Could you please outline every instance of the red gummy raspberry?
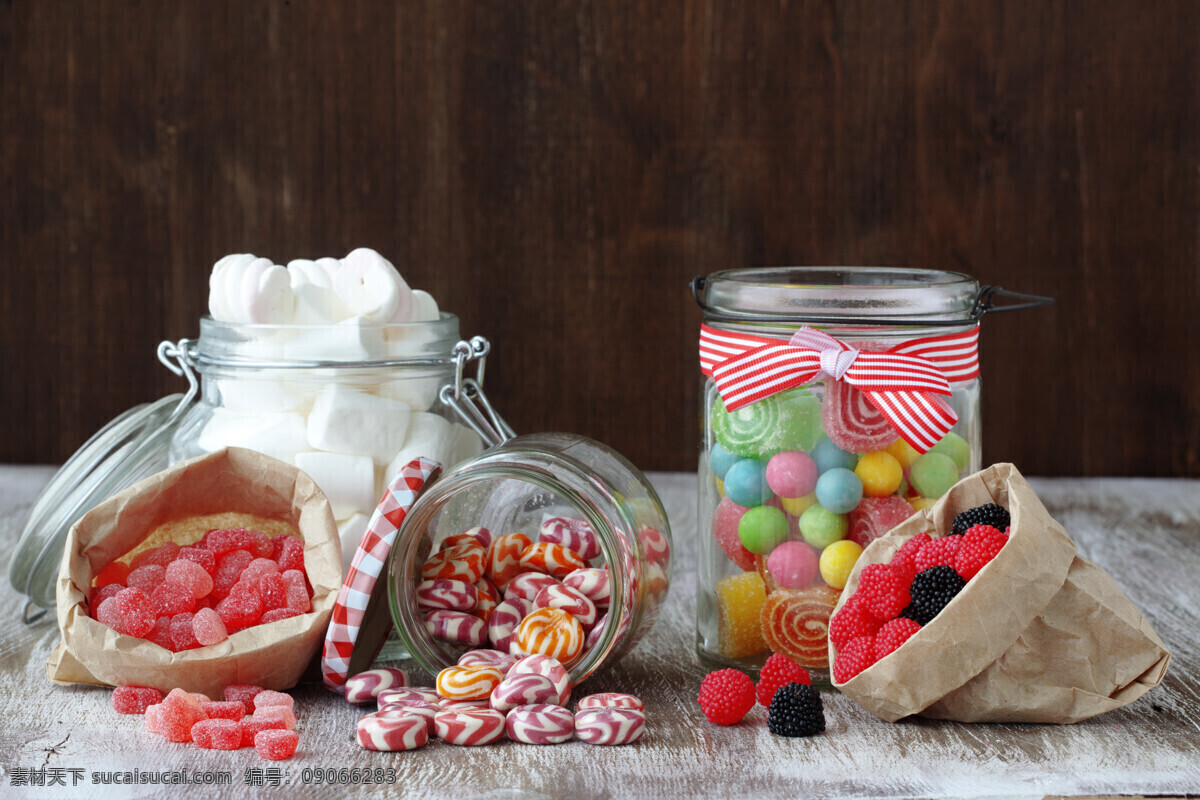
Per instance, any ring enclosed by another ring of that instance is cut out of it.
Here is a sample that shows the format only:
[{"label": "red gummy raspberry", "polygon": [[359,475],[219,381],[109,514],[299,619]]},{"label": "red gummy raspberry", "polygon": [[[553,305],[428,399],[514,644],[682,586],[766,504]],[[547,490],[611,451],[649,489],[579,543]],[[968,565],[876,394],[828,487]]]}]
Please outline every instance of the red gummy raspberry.
[{"label": "red gummy raspberry", "polygon": [[759,703],[768,708],[777,690],[783,686],[792,683],[811,685],[811,677],[806,669],[798,665],[785,655],[776,653],[769,657],[760,672],[760,677],[756,689],[757,698]]},{"label": "red gummy raspberry", "polygon": [[915,556],[925,544],[931,541],[931,537],[926,533],[922,532],[914,536],[902,545],[890,563],[894,570],[899,574],[909,576],[909,580],[905,581],[907,583],[911,582],[911,577],[916,575]]},{"label": "red gummy raspberry", "polygon": [[962,535],[962,542],[952,565],[964,581],[969,580],[996,555],[1008,540],[1007,535],[990,525],[981,524],[970,528]]},{"label": "red gummy raspberry", "polygon": [[861,607],[857,593],[831,618],[828,630],[828,637],[833,643],[835,647],[839,648],[857,637],[869,634],[873,635],[878,628],[879,622]]},{"label": "red gummy raspberry", "polygon": [[854,639],[838,650],[832,670],[834,680],[838,683],[845,683],[875,663],[875,636],[867,634]]},{"label": "red gummy raspberry", "polygon": [[863,610],[876,619],[883,621],[890,620],[898,616],[911,601],[908,586],[911,581],[911,576],[899,573],[888,564],[876,564],[865,567],[861,573],[855,596]]},{"label": "red gummy raspberry", "polygon": [[900,617],[885,623],[880,629],[875,638],[875,661],[880,660],[897,649],[914,634],[921,629],[921,625],[915,620],[904,617]]},{"label": "red gummy raspberry", "polygon": [[698,702],[703,713],[710,722],[722,725],[730,725],[740,721],[754,706],[756,699],[754,682],[749,676],[735,669],[729,668],[709,673],[702,681],[698,698]]},{"label": "red gummy raspberry", "polygon": [[923,545],[917,553],[915,559],[916,572],[921,572],[935,566],[948,566],[953,567],[958,550],[962,542],[962,536],[954,535],[950,535],[933,539]]}]

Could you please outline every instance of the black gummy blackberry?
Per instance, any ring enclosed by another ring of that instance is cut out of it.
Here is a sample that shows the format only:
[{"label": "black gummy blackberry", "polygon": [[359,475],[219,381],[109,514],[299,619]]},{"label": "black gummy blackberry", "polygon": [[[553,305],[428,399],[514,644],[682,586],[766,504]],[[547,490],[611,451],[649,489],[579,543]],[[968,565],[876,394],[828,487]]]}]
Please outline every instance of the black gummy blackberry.
[{"label": "black gummy blackberry", "polygon": [[923,626],[929,623],[958,593],[966,583],[951,566],[932,566],[917,574],[913,579],[909,588],[911,602],[900,615],[914,620]]},{"label": "black gummy blackberry", "polygon": [[1007,509],[993,503],[970,509],[956,515],[953,520],[951,534],[962,534],[975,525],[983,524],[990,525],[1003,532],[1011,523],[1010,515]]},{"label": "black gummy blackberry", "polygon": [[769,706],[768,719],[768,728],[773,734],[790,737],[801,737],[814,735],[825,730],[825,722],[822,703],[819,693],[810,686],[799,683],[790,683],[777,690]]}]

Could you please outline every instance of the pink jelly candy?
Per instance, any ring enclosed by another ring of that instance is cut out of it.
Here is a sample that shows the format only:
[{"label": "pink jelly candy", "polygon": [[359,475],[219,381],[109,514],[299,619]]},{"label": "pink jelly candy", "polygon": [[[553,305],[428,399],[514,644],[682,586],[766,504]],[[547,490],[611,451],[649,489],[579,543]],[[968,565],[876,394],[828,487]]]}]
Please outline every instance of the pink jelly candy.
[{"label": "pink jelly candy", "polygon": [[139,589],[148,595],[165,579],[165,567],[159,564],[151,563],[132,570],[126,580],[126,586]]},{"label": "pink jelly candy", "polygon": [[176,688],[171,691],[159,706],[160,710],[157,716],[158,731],[171,742],[191,742],[191,729],[194,724],[206,718],[199,702],[181,689]]},{"label": "pink jelly candy", "polygon": [[253,747],[255,743],[255,736],[260,732],[266,730],[277,730],[282,731],[286,730],[284,723],[281,719],[265,719],[248,717],[241,720],[242,738],[241,747]]},{"label": "pink jelly candy", "polygon": [[276,536],[273,542],[273,558],[277,565],[280,572],[284,572],[288,570],[304,570],[304,546],[302,541],[295,537],[288,535]]},{"label": "pink jelly candy", "polygon": [[225,687],[223,694],[223,698],[227,701],[237,701],[242,703],[247,714],[253,713],[255,706],[254,698],[264,690],[262,686],[243,684],[232,684]]},{"label": "pink jelly candy", "polygon": [[115,561],[110,563],[98,572],[93,579],[93,588],[100,588],[113,584],[120,584],[124,585],[131,569],[129,565],[120,561]]},{"label": "pink jelly candy", "polygon": [[239,579],[240,581],[253,582],[268,574],[279,574],[278,566],[275,561],[268,558],[255,558],[243,571]]},{"label": "pink jelly candy", "polygon": [[213,578],[201,564],[185,559],[178,559],[166,566],[165,577],[166,581],[180,584],[186,587],[194,598],[204,597],[210,593],[214,586]]},{"label": "pink jelly candy", "polygon": [[205,749],[228,750],[236,750],[241,747],[242,737],[242,728],[240,722],[224,718],[209,718],[195,723],[191,730],[192,739],[197,746]]},{"label": "pink jelly candy", "polygon": [[264,730],[257,733],[254,738],[254,745],[257,752],[263,759],[278,761],[287,759],[293,756],[298,746],[298,735],[294,730]]},{"label": "pink jelly candy", "polygon": [[302,613],[308,613],[312,610],[311,601],[311,595],[303,572],[299,570],[289,570],[283,573],[283,578],[287,585],[287,607]]},{"label": "pink jelly candy", "polygon": [[263,706],[257,705],[258,701],[256,697],[256,707],[252,716],[256,719],[276,719],[282,721],[286,729],[291,730],[296,727],[296,718],[292,709],[282,705],[272,706]]},{"label": "pink jelly candy", "polygon": [[152,564],[164,567],[176,558],[181,547],[177,543],[169,541],[159,547],[143,551],[134,557],[129,564],[134,571],[144,565]]},{"label": "pink jelly candy", "polygon": [[263,690],[254,697],[255,711],[268,707],[283,707],[294,710],[294,700],[292,696],[286,693],[272,690]]},{"label": "pink jelly candy", "polygon": [[286,607],[264,612],[260,620],[260,624],[267,624],[296,616],[300,616],[300,612]]},{"label": "pink jelly candy", "polygon": [[126,587],[119,583],[112,583],[94,590],[91,596],[90,603],[93,613],[93,617],[96,618],[95,613],[101,603],[108,598],[113,597]]},{"label": "pink jelly candy", "polygon": [[178,652],[199,647],[200,643],[196,638],[193,626],[194,613],[182,613],[172,617],[170,622],[169,629],[173,650]]},{"label": "pink jelly candy", "polygon": [[228,628],[244,628],[258,623],[264,610],[262,601],[258,594],[257,587],[250,583],[240,581],[231,588],[228,595],[218,603],[215,610]]},{"label": "pink jelly candy", "polygon": [[214,578],[214,587],[212,592],[218,600],[224,598],[240,577],[241,573],[253,559],[251,553],[245,550],[234,550],[219,556],[217,564],[217,568]]},{"label": "pink jelly candy", "polygon": [[173,642],[170,636],[170,622],[171,618],[168,616],[161,616],[156,619],[154,625],[144,638],[149,641],[167,650],[174,650]]},{"label": "pink jelly candy", "polygon": [[144,714],[147,708],[162,701],[163,695],[159,690],[151,687],[135,686],[118,686],[113,690],[112,702],[114,710],[122,714]]},{"label": "pink jelly candy", "polygon": [[211,576],[215,574],[217,566],[217,559],[216,554],[205,548],[193,546],[181,548],[176,561],[190,561],[199,565]]},{"label": "pink jelly candy", "polygon": [[150,595],[150,602],[151,610],[158,616],[166,616],[171,617],[177,614],[194,611],[195,605],[195,598],[191,590],[185,585],[168,580],[159,584]]},{"label": "pink jelly candy", "polygon": [[287,607],[287,584],[279,573],[269,573],[261,576],[258,580],[258,592],[262,600],[263,608],[268,611]]},{"label": "pink jelly candy", "polygon": [[216,610],[204,607],[195,613],[193,619],[193,631],[196,639],[200,645],[206,646],[215,644],[226,639],[228,635],[226,625]]},{"label": "pink jelly candy", "polygon": [[121,624],[124,633],[137,637],[144,637],[153,627],[157,619],[157,615],[153,613],[148,595],[139,588],[126,588],[117,594],[113,599],[116,603],[121,616]]},{"label": "pink jelly candy", "polygon": [[914,514],[915,510],[907,501],[895,494],[883,497],[864,497],[849,514],[849,531],[846,538],[858,544],[865,549],[870,543],[879,538]]},{"label": "pink jelly candy", "polygon": [[840,448],[850,453],[864,453],[882,450],[900,437],[887,418],[869,401],[864,393],[851,384],[844,381],[828,379],[824,383],[824,398],[822,402],[822,420],[824,429],[830,440]]},{"label": "pink jelly candy", "polygon": [[101,623],[120,633],[124,633],[122,620],[118,602],[114,596],[106,599],[97,606],[95,612],[95,619]]},{"label": "pink jelly candy", "polygon": [[221,701],[202,701],[200,706],[210,719],[221,719],[239,721],[246,715],[246,709],[241,702],[233,700],[225,700]]},{"label": "pink jelly candy", "polygon": [[202,541],[202,545],[219,556],[232,551],[243,550],[250,552],[254,546],[254,539],[246,529],[236,528],[238,529],[216,529],[208,531]]}]

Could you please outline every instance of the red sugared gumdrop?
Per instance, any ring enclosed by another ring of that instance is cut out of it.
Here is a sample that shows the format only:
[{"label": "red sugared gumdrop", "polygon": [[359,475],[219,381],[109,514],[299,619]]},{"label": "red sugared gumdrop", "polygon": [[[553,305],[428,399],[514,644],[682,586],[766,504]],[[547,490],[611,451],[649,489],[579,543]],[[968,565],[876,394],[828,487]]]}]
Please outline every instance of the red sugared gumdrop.
[{"label": "red sugared gumdrop", "polygon": [[258,591],[263,603],[264,609],[268,611],[287,607],[287,584],[279,573],[270,573],[262,576],[258,580]]},{"label": "red sugared gumdrop", "polygon": [[150,631],[145,635],[145,639],[165,649],[174,651],[173,642],[170,635],[170,623],[171,617],[167,615],[163,615],[158,617]]},{"label": "red sugared gumdrop", "polygon": [[137,588],[126,588],[117,594],[113,599],[116,603],[121,616],[121,626],[125,634],[137,637],[144,637],[153,628],[157,618],[151,608],[150,600],[146,593]]},{"label": "red sugared gumdrop", "polygon": [[206,718],[199,702],[181,689],[176,688],[171,691],[159,706],[158,723],[160,733],[171,742],[187,742],[192,740],[191,733],[194,724]]},{"label": "red sugared gumdrop", "polygon": [[283,721],[278,719],[262,719],[246,718],[241,721],[242,733],[242,747],[253,747],[255,743],[255,736],[260,732],[266,730],[271,730],[286,731]]},{"label": "red sugared gumdrop", "polygon": [[285,760],[293,756],[297,748],[298,742],[298,735],[292,730],[263,730],[255,735],[254,742],[255,749],[262,758],[269,760]]},{"label": "red sugared gumdrop", "polygon": [[255,707],[256,711],[263,708],[276,706],[283,707],[294,710],[294,700],[292,696],[286,693],[272,690],[263,690],[254,697]]},{"label": "red sugared gumdrop", "polygon": [[122,714],[144,714],[147,708],[162,701],[163,695],[159,690],[151,687],[133,686],[118,686],[113,690],[112,702],[114,710]]},{"label": "red sugared gumdrop", "polygon": [[215,609],[228,628],[244,628],[256,624],[260,621],[263,611],[262,601],[254,584],[239,580],[231,589],[227,597],[220,601]]},{"label": "red sugared gumdrop", "polygon": [[214,579],[214,587],[212,593],[217,600],[223,599],[229,592],[232,587],[239,579],[243,570],[249,565],[253,558],[249,551],[243,550],[234,550],[219,557],[217,564],[217,569]]},{"label": "red sugared gumdrop", "polygon": [[243,684],[231,684],[224,689],[223,696],[226,701],[236,701],[242,703],[247,714],[253,713],[255,706],[254,698],[264,690],[262,686]]},{"label": "red sugared gumdrop", "polygon": [[199,647],[200,644],[195,635],[193,625],[194,613],[182,613],[171,617],[169,630],[174,652],[178,652]]},{"label": "red sugared gumdrop", "polygon": [[204,646],[213,645],[226,639],[228,635],[226,626],[220,615],[214,609],[204,608],[196,612],[192,621],[194,635],[199,644]]},{"label": "red sugared gumdrop", "polygon": [[192,726],[191,734],[193,741],[200,747],[205,749],[234,750],[241,748],[242,732],[240,722],[222,718],[215,719],[209,718],[197,722]]},{"label": "red sugared gumdrop", "polygon": [[744,571],[753,571],[755,567],[755,555],[745,548],[738,534],[738,524],[748,509],[735,503],[726,496],[718,504],[713,514],[712,527],[713,534],[722,550],[728,557]]},{"label": "red sugared gumdrop", "polygon": [[186,586],[193,598],[200,598],[206,596],[212,591],[214,584],[213,578],[201,564],[185,559],[178,559],[167,566],[165,574],[166,581],[178,583]]},{"label": "red sugared gumdrop", "polygon": [[131,569],[135,570],[143,565],[154,564],[164,567],[176,558],[180,549],[180,545],[169,540],[159,547],[143,551],[133,558],[130,563]]},{"label": "red sugared gumdrop", "polygon": [[165,567],[157,564],[147,564],[131,570],[126,580],[126,585],[131,588],[137,588],[149,595],[165,578]]},{"label": "red sugared gumdrop", "polygon": [[263,706],[257,705],[258,701],[256,697],[256,707],[252,718],[261,719],[274,719],[281,720],[287,730],[293,730],[296,726],[296,720],[295,715],[292,709],[285,706]]},{"label": "red sugared gumdrop", "polygon": [[131,569],[129,565],[119,561],[114,561],[106,566],[96,574],[93,580],[93,586],[97,588],[113,584],[124,584]]},{"label": "red sugared gumdrop", "polygon": [[98,619],[96,612],[99,606],[108,598],[113,597],[126,587],[118,583],[109,584],[94,590],[90,601],[93,617]]},{"label": "red sugared gumdrop", "polygon": [[281,572],[294,569],[299,570],[304,570],[304,546],[302,541],[292,536],[285,535],[274,538],[275,547],[274,558]]},{"label": "red sugared gumdrop", "polygon": [[199,565],[211,576],[215,575],[217,564],[217,558],[216,554],[205,548],[196,546],[182,547],[176,561],[190,561]]},{"label": "red sugared gumdrop", "polygon": [[190,612],[195,609],[195,598],[189,588],[183,584],[168,580],[158,585],[150,595],[150,603],[152,611],[157,615],[171,617],[181,613]]},{"label": "red sugared gumdrop", "polygon": [[275,609],[264,612],[260,620],[260,624],[267,624],[302,615],[301,612],[285,607],[286,608]]},{"label": "red sugared gumdrop", "polygon": [[95,614],[95,619],[110,628],[119,633],[124,633],[122,619],[117,599],[113,596],[104,600],[96,607]]},{"label": "red sugared gumdrop", "polygon": [[239,579],[241,581],[251,582],[256,581],[263,576],[269,574],[278,574],[279,570],[278,565],[273,560],[264,558],[255,558],[243,571]]},{"label": "red sugared gumdrop", "polygon": [[287,607],[300,613],[307,613],[312,610],[311,599],[304,573],[299,570],[288,570],[283,574],[283,578],[287,584]]},{"label": "red sugared gumdrop", "polygon": [[201,707],[210,719],[222,719],[240,721],[247,713],[243,704],[235,700],[225,700],[221,701],[213,701],[201,702]]}]

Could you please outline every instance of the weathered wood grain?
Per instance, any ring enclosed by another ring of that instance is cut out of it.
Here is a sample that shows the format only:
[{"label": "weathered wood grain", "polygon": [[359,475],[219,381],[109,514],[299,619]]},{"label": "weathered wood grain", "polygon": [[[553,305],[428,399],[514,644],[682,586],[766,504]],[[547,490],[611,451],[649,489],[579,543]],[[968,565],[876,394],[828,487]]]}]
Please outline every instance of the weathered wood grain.
[{"label": "weathered wood grain", "polygon": [[[543,748],[507,742],[478,750],[435,743],[409,754],[370,754],[353,743],[353,726],[360,712],[315,685],[297,689],[301,753],[286,765],[289,797],[328,797],[329,789],[299,785],[304,767],[395,768],[399,782],[372,793],[379,797],[466,798],[564,798],[1015,797],[1200,793],[1200,587],[1200,485],[1197,481],[1031,479],[1047,507],[1074,536],[1084,554],[1108,570],[1144,612],[1174,653],[1165,683],[1129,707],[1073,726],[971,725],[920,720],[886,725],[836,693],[824,692],[828,728],[824,736],[790,741],[768,733],[761,708],[736,727],[722,728],[705,723],[693,699],[704,672],[694,656],[694,586],[697,542],[694,475],[652,474],[672,520],[678,557],[675,582],[662,619],[647,639],[624,661],[584,686],[584,691],[630,690],[645,699],[649,723],[647,738],[635,746],[609,749],[575,743]],[[119,717],[112,712],[107,690],[49,687],[42,664],[58,635],[51,624],[26,628],[13,623],[21,601],[6,584],[0,588],[0,612],[10,616],[0,635],[0,749],[5,795],[13,767],[74,766],[90,770],[143,769],[231,770],[236,786],[205,794],[228,799],[244,795],[244,770],[265,764],[250,752],[214,753],[165,742],[140,731],[140,718]],[[0,467],[0,548],[10,549],[21,517],[48,471],[44,468]],[[82,796],[61,791],[30,790],[29,797]],[[112,792],[113,796],[164,796],[148,787],[142,792]]]},{"label": "weathered wood grain", "polygon": [[1011,460],[1033,474],[1198,476],[1200,466],[1200,360],[1195,358],[1193,313],[1200,301],[1200,5],[1184,0],[873,2],[859,0],[491,3],[359,0],[203,0],[134,4],[59,0],[0,2],[0,173],[0,361],[7,375],[0,462],[57,463],[116,413],[181,387],[152,357],[159,340],[197,335],[211,263],[228,252],[253,252],[282,262],[375,246],[462,319],[464,334],[488,336],[496,346],[488,390],[518,431],[570,430],[605,441],[646,469],[687,469],[694,463],[697,421],[696,310],[685,285],[692,276],[730,267],[791,264],[912,265],[967,271],[985,282],[1057,297],[1054,308],[987,321],[982,343],[985,462]]}]

